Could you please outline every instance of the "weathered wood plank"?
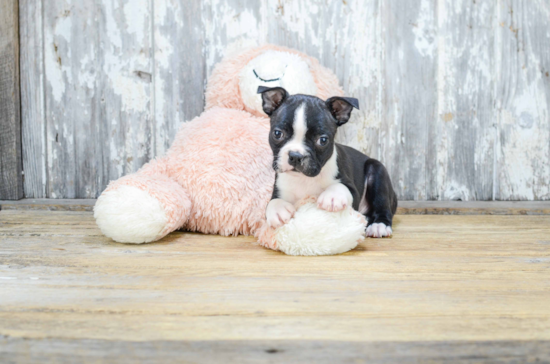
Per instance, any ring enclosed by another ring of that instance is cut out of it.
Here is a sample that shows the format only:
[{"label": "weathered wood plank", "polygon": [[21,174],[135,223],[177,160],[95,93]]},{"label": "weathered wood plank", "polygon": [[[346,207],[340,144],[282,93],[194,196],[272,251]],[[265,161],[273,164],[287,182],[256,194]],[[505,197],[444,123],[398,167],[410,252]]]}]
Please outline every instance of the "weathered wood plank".
[{"label": "weathered wood plank", "polygon": [[19,0],[20,39],[21,47],[20,51],[21,75],[21,110],[23,167],[25,174],[24,182],[25,198],[47,198],[48,171],[46,161],[46,127],[44,81],[44,57],[42,1],[26,0]]},{"label": "weathered wood plank", "polygon": [[428,183],[427,172],[434,168],[429,137],[437,116],[437,104],[435,98],[437,87],[436,79],[437,73],[437,42],[436,35],[437,23],[435,2],[422,0],[404,2],[387,0],[382,3],[383,65],[383,110],[381,132],[381,159],[389,170],[395,190],[401,200],[423,200],[427,198]]},{"label": "weathered wood plank", "polygon": [[473,2],[468,0],[459,1],[439,0],[437,12],[438,30],[437,75],[438,89],[437,99],[438,107],[438,118],[428,136],[427,143],[431,144],[429,168],[427,172],[428,184],[428,199],[443,200],[493,200],[495,122],[493,93],[494,85],[494,22],[495,2],[490,0]]},{"label": "weathered wood plank", "polygon": [[152,32],[149,0],[143,0],[138,4],[124,1],[97,3],[58,0],[44,9],[44,35],[47,125],[46,140],[47,145],[48,197],[82,197],[86,198],[97,197],[109,181],[136,170],[152,157],[152,122],[151,85],[153,68],[152,63]]},{"label": "weathered wood plank", "polygon": [[[80,165],[89,163],[88,168],[98,176],[94,163],[78,152],[95,142],[97,136],[91,131],[96,123],[94,119],[96,91],[95,87],[97,76],[96,51],[99,47],[97,33],[95,5],[89,2],[56,0],[43,7],[44,17],[44,59],[45,67],[46,143],[47,197],[57,198],[64,197],[74,198],[80,195],[85,188],[81,188],[81,177],[83,183],[95,183],[79,175]],[[92,173],[87,172],[85,176],[90,177]]]},{"label": "weathered wood plank", "polygon": [[472,201],[468,202],[456,201],[400,201],[397,212],[399,214],[423,214],[452,215],[546,215],[550,214],[550,202],[546,201]]},{"label": "weathered wood plank", "polygon": [[32,362],[79,363],[97,362],[122,363],[218,363],[236,363],[243,364],[254,363],[316,363],[320,364],[345,363],[402,363],[406,364],[424,362],[451,363],[477,361],[488,361],[495,363],[545,362],[550,361],[550,341],[534,341],[530,342],[512,341],[455,342],[442,341],[422,342],[379,342],[375,343],[359,342],[298,340],[208,341],[170,341],[138,342],[127,341],[56,339],[51,338],[37,339],[0,337],[0,359],[6,363]]},{"label": "weathered wood plank", "polygon": [[503,0],[499,2],[497,35],[500,48],[497,54],[497,70],[498,78],[496,90],[497,96],[496,110],[498,114],[498,136],[496,146],[498,153],[496,162],[497,184],[495,198],[502,200],[515,200],[550,199],[550,123],[550,37],[550,2],[543,0],[528,1]]},{"label": "weathered wood plank", "polygon": [[[471,201],[467,202],[457,201],[400,201],[398,207],[397,214],[401,214],[414,215],[418,214],[453,215],[550,215],[550,201]],[[0,201],[0,210],[9,211],[7,210],[54,211],[92,211],[96,200],[92,199],[23,199],[16,201]]]},{"label": "weathered wood plank", "polygon": [[176,1],[164,0],[153,0],[154,26],[154,72],[153,76],[154,90],[155,123],[154,156],[162,156],[170,146],[180,125],[199,115],[204,110],[205,64],[203,45],[204,39],[204,30],[202,26],[201,9],[201,2],[181,0]]},{"label": "weathered wood plank", "polygon": [[0,201],[0,210],[37,210],[60,211],[92,211],[96,201],[95,199],[79,199],[75,200],[71,199],[23,199],[16,201]]},{"label": "weathered wood plank", "polygon": [[18,0],[0,0],[0,7],[0,199],[19,199],[23,197],[23,185],[21,151],[20,86],[19,69],[19,35]]},{"label": "weathered wood plank", "polygon": [[203,0],[201,5],[202,11],[202,25],[204,33],[204,52],[206,72],[206,82],[214,67],[227,53],[246,45],[256,44],[265,41],[265,35],[266,31],[262,28],[262,17],[260,13],[263,5],[261,1],[237,0]]}]

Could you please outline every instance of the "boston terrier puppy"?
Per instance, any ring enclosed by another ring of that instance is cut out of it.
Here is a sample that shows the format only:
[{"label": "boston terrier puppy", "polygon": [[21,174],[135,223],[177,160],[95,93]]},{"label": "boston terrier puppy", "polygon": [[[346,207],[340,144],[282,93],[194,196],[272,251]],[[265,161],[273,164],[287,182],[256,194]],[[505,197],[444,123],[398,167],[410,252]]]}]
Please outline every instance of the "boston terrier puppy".
[{"label": "boston terrier puppy", "polygon": [[387,170],[380,162],[367,156],[352,148],[334,142],[337,128],[348,121],[353,108],[359,108],[357,98],[332,97],[325,101],[315,96],[299,95],[289,95],[285,89],[280,87],[268,88],[260,85],[257,93],[261,93],[263,110],[270,118],[271,127],[269,141],[274,156],[273,167],[277,173],[272,198],[266,210],[267,223],[273,228],[277,228],[288,222],[295,213],[294,203],[307,196],[316,196],[318,208],[335,213],[350,206],[366,216],[367,222],[366,235],[370,237],[386,237],[392,235],[392,219],[397,207],[397,199]]}]

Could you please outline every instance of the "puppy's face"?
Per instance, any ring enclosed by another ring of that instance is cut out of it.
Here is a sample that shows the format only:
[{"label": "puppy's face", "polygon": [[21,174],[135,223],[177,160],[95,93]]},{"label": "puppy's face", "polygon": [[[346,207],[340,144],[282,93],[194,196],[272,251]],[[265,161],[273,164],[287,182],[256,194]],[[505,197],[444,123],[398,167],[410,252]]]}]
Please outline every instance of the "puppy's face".
[{"label": "puppy's face", "polygon": [[334,140],[337,128],[348,121],[353,107],[358,108],[358,100],[352,98],[334,97],[324,101],[314,96],[298,95],[289,96],[285,89],[279,87],[273,88],[258,87],[258,92],[262,94],[262,104],[264,112],[270,116],[271,126],[269,141],[274,157],[273,168],[279,173],[294,172],[303,174],[309,177],[317,176],[334,152]]}]

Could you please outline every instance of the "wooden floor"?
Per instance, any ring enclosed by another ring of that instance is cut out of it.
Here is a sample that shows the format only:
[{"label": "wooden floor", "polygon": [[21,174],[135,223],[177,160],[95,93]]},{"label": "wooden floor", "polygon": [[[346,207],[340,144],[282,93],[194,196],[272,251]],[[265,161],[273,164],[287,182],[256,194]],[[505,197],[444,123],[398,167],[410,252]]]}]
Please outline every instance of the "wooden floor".
[{"label": "wooden floor", "polygon": [[250,237],[224,237],[176,232],[156,244],[138,245],[117,244],[102,236],[89,212],[0,210],[0,362],[146,362],[241,363],[284,362],[288,363],[493,362],[517,363],[550,361],[550,216],[504,215],[397,215],[392,239],[367,239],[354,251],[335,257],[293,257],[258,247]]}]

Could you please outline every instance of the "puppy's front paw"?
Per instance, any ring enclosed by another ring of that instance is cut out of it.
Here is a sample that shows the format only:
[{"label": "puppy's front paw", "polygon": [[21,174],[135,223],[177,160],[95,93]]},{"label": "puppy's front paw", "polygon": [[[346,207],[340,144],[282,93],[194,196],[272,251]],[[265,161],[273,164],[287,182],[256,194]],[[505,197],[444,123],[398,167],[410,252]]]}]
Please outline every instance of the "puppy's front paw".
[{"label": "puppy's front paw", "polygon": [[336,184],[329,187],[318,197],[317,204],[319,208],[331,212],[338,212],[344,210],[347,206],[351,205],[352,198],[348,188],[341,184]]},{"label": "puppy's front paw", "polygon": [[266,211],[266,216],[267,222],[270,227],[274,229],[278,228],[285,224],[289,222],[292,217],[294,216],[295,210],[294,206],[290,203],[281,199],[274,199],[269,202]]},{"label": "puppy's front paw", "polygon": [[366,232],[367,237],[380,238],[384,237],[388,237],[392,235],[392,227],[388,226],[383,223],[373,223],[367,227]]}]

